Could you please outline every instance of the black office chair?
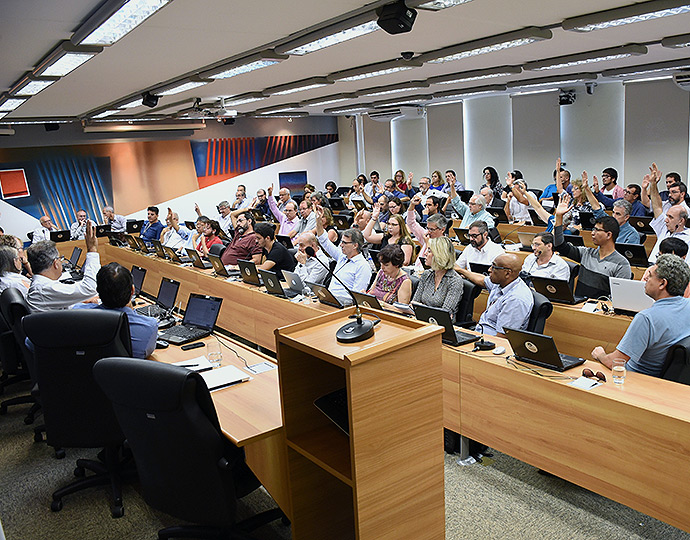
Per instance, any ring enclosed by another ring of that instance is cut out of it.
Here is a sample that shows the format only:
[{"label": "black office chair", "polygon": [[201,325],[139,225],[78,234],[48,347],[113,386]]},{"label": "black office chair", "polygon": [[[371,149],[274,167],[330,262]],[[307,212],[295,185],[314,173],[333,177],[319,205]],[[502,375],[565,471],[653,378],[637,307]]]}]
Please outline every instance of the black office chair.
[{"label": "black office chair", "polygon": [[[111,513],[115,518],[124,515],[121,490],[121,477],[127,474],[126,463],[119,460],[124,437],[110,403],[93,379],[92,369],[95,362],[106,356],[131,356],[131,343],[127,315],[116,311],[90,309],[54,311],[32,314],[23,318],[22,326],[34,349],[35,366],[46,428],[47,441],[50,446],[69,448],[106,448],[98,456],[98,461],[78,459],[74,475],[82,478],[54,492],[52,496],[51,510],[58,511],[62,508],[64,496],[92,486],[110,484],[112,500]],[[85,477],[85,469],[93,471],[95,475]]]},{"label": "black office chair", "polygon": [[476,324],[473,319],[474,302],[481,292],[482,288],[466,279],[462,278],[463,284],[463,294],[459,304],[456,316],[456,325],[464,327],[469,327]]},{"label": "black office chair", "polygon": [[257,489],[261,484],[245,463],[243,450],[235,446],[223,435],[210,394],[203,379],[198,373],[167,364],[123,358],[105,358],[94,365],[94,377],[110,400],[124,432],[137,464],[144,499],[154,508],[183,520],[200,524],[196,526],[174,526],[159,531],[158,539],[183,537],[206,538],[245,538],[241,533],[285,516],[277,509],[262,513],[240,523],[235,522],[237,499]]},{"label": "black office chair", "polygon": [[534,303],[526,330],[537,333],[543,334],[544,327],[546,321],[553,311],[553,306],[549,300],[544,296],[536,291],[531,290],[534,299]]},{"label": "black office chair", "polygon": [[[22,368],[22,354],[17,344],[12,330],[4,317],[0,315],[0,365],[2,368],[2,377],[0,377],[0,393],[1,395],[6,387],[29,380],[29,376],[28,371]],[[0,414],[4,414],[1,410]]]},{"label": "black office chair", "polygon": [[685,384],[690,384],[690,337],[687,337],[671,347],[667,353],[665,362],[660,374],[661,378]]},{"label": "black office chair", "polygon": [[644,245],[644,244],[646,241],[647,237],[646,233],[639,232],[639,237],[640,239],[639,244]]},{"label": "black office chair", "polygon": [[575,281],[579,273],[580,264],[574,261],[568,259],[564,259],[568,265],[570,270],[569,279],[569,286],[572,292],[575,290]]},{"label": "black office chair", "polygon": [[532,192],[538,201],[543,192],[543,190],[535,188],[528,188],[527,191],[528,191]]},{"label": "black office chair", "polygon": [[410,275],[411,285],[411,290],[412,290],[411,294],[411,298],[413,298],[419,284],[420,280],[419,276],[412,274],[414,275]]},{"label": "black office chair", "polygon": [[215,255],[219,257],[221,257],[227,246],[223,243],[219,244],[213,244],[209,249],[209,253]]}]

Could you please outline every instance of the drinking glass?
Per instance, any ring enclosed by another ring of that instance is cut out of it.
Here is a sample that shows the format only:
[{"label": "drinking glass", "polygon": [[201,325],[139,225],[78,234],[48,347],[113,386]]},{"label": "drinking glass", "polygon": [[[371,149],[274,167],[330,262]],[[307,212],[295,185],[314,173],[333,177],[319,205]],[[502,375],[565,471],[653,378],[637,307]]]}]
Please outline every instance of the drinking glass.
[{"label": "drinking glass", "polygon": [[221,365],[222,357],[222,351],[220,342],[216,339],[212,339],[206,343],[206,356],[210,364],[214,367],[218,367]]},{"label": "drinking glass", "polygon": [[625,360],[620,359],[616,360],[613,360],[612,369],[612,378],[614,383],[620,385],[624,383],[626,375],[626,364]]}]

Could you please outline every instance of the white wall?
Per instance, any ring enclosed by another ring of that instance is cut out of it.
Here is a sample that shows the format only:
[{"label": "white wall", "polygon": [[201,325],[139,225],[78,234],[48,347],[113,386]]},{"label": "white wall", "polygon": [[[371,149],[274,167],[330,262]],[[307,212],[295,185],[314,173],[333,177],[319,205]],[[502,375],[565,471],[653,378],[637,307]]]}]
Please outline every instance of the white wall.
[{"label": "white wall", "polygon": [[420,177],[428,174],[429,164],[427,128],[426,117],[415,119],[398,119],[390,122],[391,138],[391,171],[402,170],[407,174],[412,172],[414,176],[414,181],[416,185]]},{"label": "white wall", "polygon": [[340,187],[342,178],[343,185],[351,185],[351,181],[360,173],[357,170],[357,153],[355,141],[356,137],[355,128],[355,117],[338,117],[338,157],[339,157],[338,166],[333,168],[333,173],[338,172],[338,178],[331,178]]},{"label": "white wall", "polygon": [[449,169],[454,170],[460,179],[464,174],[463,112],[462,102],[453,104],[433,106],[427,109],[427,118],[429,149],[429,170],[426,176],[430,176],[435,169],[443,173]]},{"label": "white wall", "polygon": [[11,234],[19,238],[23,241],[28,241],[27,232],[32,231],[40,226],[39,220],[32,216],[4,201],[0,200],[0,224],[7,235]]}]

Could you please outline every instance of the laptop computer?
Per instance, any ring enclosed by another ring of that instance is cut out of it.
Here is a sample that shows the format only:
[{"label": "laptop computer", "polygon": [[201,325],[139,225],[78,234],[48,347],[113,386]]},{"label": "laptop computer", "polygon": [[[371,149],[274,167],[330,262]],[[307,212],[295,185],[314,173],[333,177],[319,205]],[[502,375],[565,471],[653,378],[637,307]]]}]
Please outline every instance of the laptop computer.
[{"label": "laptop computer", "polygon": [[285,235],[275,235],[275,240],[281,244],[289,250],[294,248],[295,247],[292,242],[292,240],[289,236]]},{"label": "laptop computer", "polygon": [[487,275],[489,275],[489,270],[491,265],[489,264],[474,262],[469,262],[469,266],[471,271],[477,273]]},{"label": "laptop computer", "polygon": [[168,316],[173,310],[180,285],[180,282],[167,278],[162,278],[161,281],[155,304],[140,307],[136,309],[136,312],[143,315],[159,318]]},{"label": "laptop computer", "polygon": [[150,253],[152,254],[156,252],[155,248],[150,244],[150,240],[149,243],[139,236],[135,237],[134,237],[142,252],[145,253]]},{"label": "laptop computer", "polygon": [[495,207],[487,207],[486,210],[489,214],[493,216],[496,223],[510,223],[504,209]]},{"label": "laptop computer", "polygon": [[96,225],[96,237],[103,237],[108,236],[111,231],[111,224],[103,224],[101,225]]},{"label": "laptop computer", "polygon": [[378,298],[374,295],[353,291],[349,291],[354,297],[360,307],[370,308],[371,309],[384,310]]},{"label": "laptop computer", "polygon": [[228,270],[222,261],[220,256],[209,254],[208,258],[213,267],[214,271],[217,276],[228,277],[238,277],[240,274],[239,270]]},{"label": "laptop computer", "polygon": [[260,209],[256,208],[246,210],[254,217],[255,221],[260,222],[265,221],[266,219],[263,213]]},{"label": "laptop computer", "polygon": [[108,232],[107,231],[106,236],[108,237],[110,245],[112,245],[116,247],[122,247],[126,245],[126,244],[122,239],[122,233]]},{"label": "laptop computer", "polygon": [[585,359],[559,353],[552,337],[523,330],[512,329],[504,326],[504,331],[509,341],[517,360],[523,362],[554,370],[561,372],[580,365],[584,363]]},{"label": "laptop computer", "polygon": [[130,234],[136,233],[140,233],[144,222],[144,220],[128,220],[126,223],[126,232]]},{"label": "laptop computer", "polygon": [[288,270],[283,270],[282,272],[286,282],[290,289],[298,293],[303,293],[305,286],[300,277],[296,272],[286,271]]},{"label": "laptop computer", "polygon": [[587,230],[591,231],[595,224],[596,219],[594,216],[593,212],[585,211],[580,211],[579,216],[580,224],[583,230]]},{"label": "laptop computer", "polygon": [[534,225],[543,226],[541,225],[545,226],[548,224],[544,220],[540,218],[537,212],[533,208],[529,208],[528,211],[530,214],[531,220]]},{"label": "laptop computer", "polygon": [[517,233],[521,246],[521,251],[526,251],[533,252],[531,245],[537,233],[519,232]]},{"label": "laptop computer", "polygon": [[648,235],[655,235],[656,233],[649,223],[655,218],[651,216],[632,216],[629,218],[629,222],[638,232],[647,234]]},{"label": "laptop computer", "polygon": [[158,240],[151,240],[154,250],[155,254],[160,258],[165,259],[169,258],[166,255],[161,242]]},{"label": "laptop computer", "polygon": [[586,297],[574,296],[570,286],[569,281],[531,275],[530,278],[533,286],[536,291],[545,296],[551,301],[573,305],[585,301]]},{"label": "laptop computer", "polygon": [[343,211],[347,209],[346,207],[343,199],[339,197],[331,197],[329,200],[330,205],[332,210],[337,211]]},{"label": "laptop computer", "polygon": [[136,251],[141,251],[140,247],[135,238],[135,237],[129,234],[125,234],[124,237],[125,241],[126,241],[129,248]]},{"label": "laptop computer", "polygon": [[452,346],[461,346],[479,340],[481,336],[466,332],[456,330],[452,323],[451,317],[449,311],[414,302],[411,305],[414,310],[415,316],[418,320],[438,325],[443,327],[442,342]]},{"label": "laptop computer", "polygon": [[615,313],[624,314],[634,314],[639,312],[652,306],[655,301],[645,294],[645,281],[640,281],[613,277],[609,277],[612,304]]},{"label": "laptop computer", "polygon": [[138,296],[141,292],[143,287],[143,283],[146,273],[146,269],[138,266],[134,264],[131,269],[131,273],[133,281],[133,285],[135,290],[135,296]]},{"label": "laptop computer", "polygon": [[353,222],[353,217],[348,215],[341,214],[337,214],[333,216],[334,222],[335,227],[340,230],[345,230],[351,227]]},{"label": "laptop computer", "polygon": [[250,284],[260,286],[262,285],[261,279],[259,275],[257,270],[256,265],[253,261],[245,260],[239,260],[237,261],[239,268],[241,277],[244,282]]},{"label": "laptop computer", "polygon": [[60,230],[58,231],[50,231],[50,240],[56,243],[68,241],[70,240],[70,230]]},{"label": "laptop computer", "polygon": [[349,202],[351,202],[357,211],[366,209],[366,205],[364,201],[360,200],[352,200]]},{"label": "laptop computer", "polygon": [[631,266],[646,267],[650,265],[644,245],[640,244],[615,243],[615,250],[623,255],[629,262]]},{"label": "laptop computer", "polygon": [[463,245],[470,245],[469,230],[470,229],[458,227],[454,227],[453,229],[459,242]]},{"label": "laptop computer", "polygon": [[310,282],[307,281],[306,284],[313,292],[317,297],[320,303],[338,308],[343,308],[344,306],[325,286]]},{"label": "laptop computer", "polygon": [[189,248],[185,248],[186,251],[193,266],[200,269],[208,269],[212,268],[212,263],[202,260],[200,255],[195,249]]},{"label": "laptop computer", "polygon": [[79,247],[74,247],[69,259],[66,259],[65,266],[70,269],[77,269],[78,265],[79,257],[80,259],[83,250]]},{"label": "laptop computer", "polygon": [[196,228],[195,221],[189,221],[185,220],[184,223],[186,227],[190,230],[195,230]]},{"label": "laptop computer", "polygon": [[186,256],[182,256],[178,255],[177,251],[172,248],[168,246],[163,246],[164,253],[166,254],[168,259],[179,264],[183,264],[192,262],[190,258]]},{"label": "laptop computer", "polygon": [[268,293],[284,298],[294,298],[298,293],[290,289],[283,289],[278,274],[275,272],[264,270],[257,270]]},{"label": "laptop computer", "polygon": [[564,234],[563,236],[565,240],[566,241],[570,243],[574,246],[584,247],[584,241],[583,237],[578,235]]},{"label": "laptop computer", "polygon": [[218,317],[222,302],[222,298],[191,293],[189,297],[182,324],[168,328],[159,334],[159,338],[175,345],[182,345],[205,337],[211,334]]}]

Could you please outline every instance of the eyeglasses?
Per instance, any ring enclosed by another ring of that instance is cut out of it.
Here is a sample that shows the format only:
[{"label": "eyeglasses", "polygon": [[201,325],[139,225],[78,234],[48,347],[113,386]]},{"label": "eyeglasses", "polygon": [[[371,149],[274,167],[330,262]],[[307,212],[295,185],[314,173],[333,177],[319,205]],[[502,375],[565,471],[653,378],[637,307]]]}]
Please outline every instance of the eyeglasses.
[{"label": "eyeglasses", "polygon": [[594,372],[590,369],[589,368],[585,368],[582,372],[582,376],[588,378],[595,378],[602,382],[606,382],[606,378],[604,374],[600,371]]},{"label": "eyeglasses", "polygon": [[602,178],[611,178],[611,175],[607,174],[602,174],[602,176],[601,174]]},{"label": "eyeglasses", "polygon": [[433,232],[437,232],[441,230],[440,228],[436,227],[427,227],[427,231],[431,233]]},{"label": "eyeglasses", "polygon": [[472,239],[473,238],[478,238],[482,236],[482,233],[468,233],[467,236]]},{"label": "eyeglasses", "polygon": [[592,231],[595,232],[606,232],[605,229],[601,228],[593,227]]},{"label": "eyeglasses", "polygon": [[497,266],[493,264],[490,267],[491,270],[510,270],[510,268],[506,267]]},{"label": "eyeglasses", "polygon": [[341,240],[340,245],[346,245],[353,244],[353,242],[349,242],[344,240]]}]

